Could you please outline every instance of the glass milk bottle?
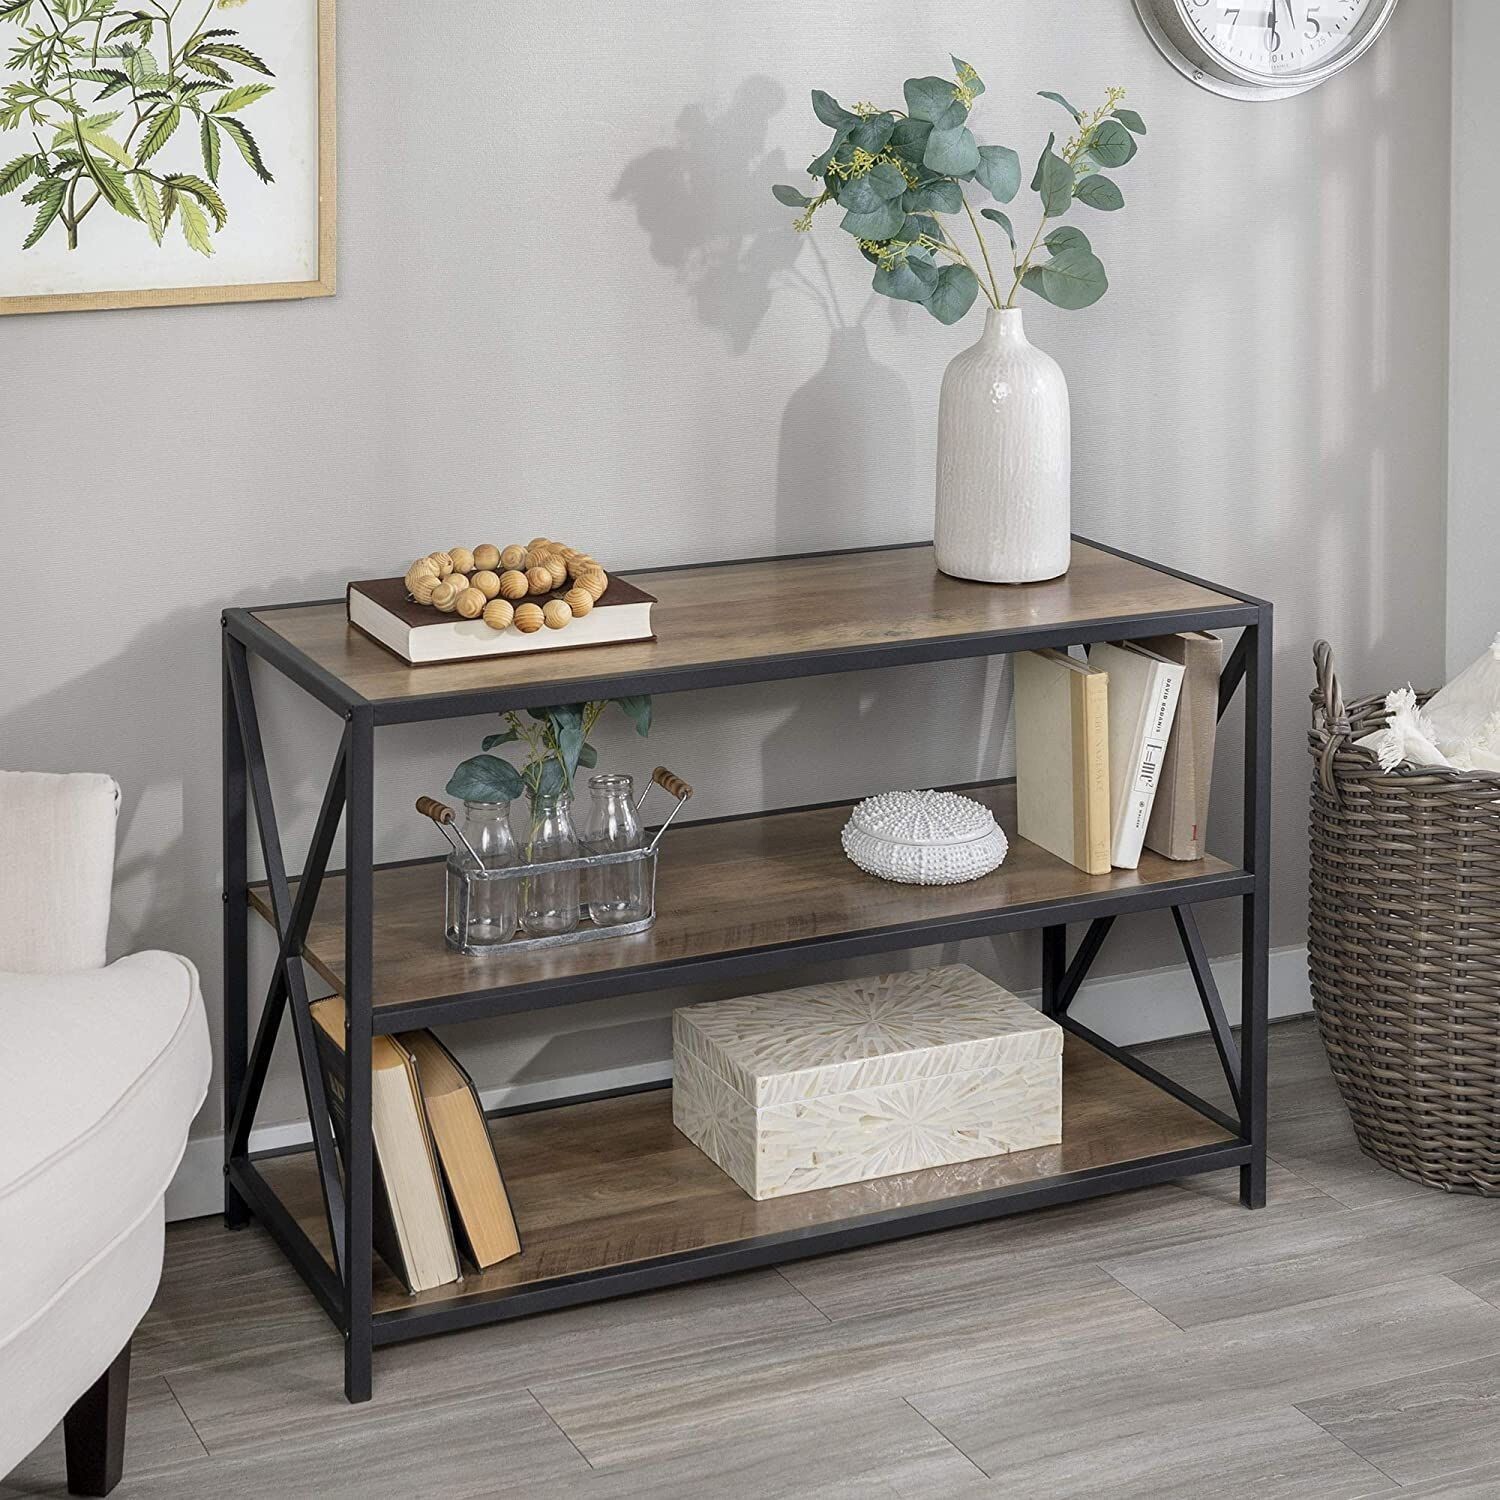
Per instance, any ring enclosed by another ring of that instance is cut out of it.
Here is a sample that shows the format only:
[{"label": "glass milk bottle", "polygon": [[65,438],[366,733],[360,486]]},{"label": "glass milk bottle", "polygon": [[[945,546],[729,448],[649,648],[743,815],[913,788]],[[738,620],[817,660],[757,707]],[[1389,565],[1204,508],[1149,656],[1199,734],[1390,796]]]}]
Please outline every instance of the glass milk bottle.
[{"label": "glass milk bottle", "polygon": [[[634,806],[632,777],[622,774],[593,775],[589,783],[592,805],[584,839],[586,852],[591,855],[614,853],[642,848],[642,828]],[[585,890],[589,916],[597,927],[640,921],[649,915],[643,861],[626,861],[588,869]]]},{"label": "glass milk bottle", "polygon": [[462,831],[469,847],[452,850],[447,859],[447,904],[449,935],[467,948],[500,946],[514,936],[518,923],[517,881],[513,879],[486,880],[471,873],[478,869],[507,869],[519,862],[510,826],[510,802],[466,802]]},{"label": "glass milk bottle", "polygon": [[[523,880],[521,925],[529,937],[551,936],[574,931],[580,920],[580,871],[576,867],[550,872],[535,870]],[[531,827],[526,849],[526,863],[538,866],[578,858],[581,851],[572,818],[570,793],[559,791],[554,793],[536,792],[531,801]]]}]

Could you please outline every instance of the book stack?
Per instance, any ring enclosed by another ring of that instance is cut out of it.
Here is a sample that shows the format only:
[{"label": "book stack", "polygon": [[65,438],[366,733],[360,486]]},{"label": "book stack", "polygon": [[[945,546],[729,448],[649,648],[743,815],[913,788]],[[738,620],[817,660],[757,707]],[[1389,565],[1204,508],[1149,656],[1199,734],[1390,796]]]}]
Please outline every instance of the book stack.
[{"label": "book stack", "polygon": [[1210,633],[1193,632],[1138,641],[1094,645],[1085,660],[1055,649],[1024,653],[1014,659],[1018,830],[1021,836],[1092,875],[1137,868],[1144,847],[1174,861],[1201,859],[1211,784],[1222,644]]},{"label": "book stack", "polygon": [[[424,1030],[372,1038],[372,1130],[374,1150],[373,1240],[376,1250],[412,1294],[462,1279],[460,1252],[477,1271],[521,1253],[521,1241],[479,1098],[469,1075],[432,1032]],[[310,1006],[339,1155],[348,1151],[344,1086],[345,1007],[341,997],[331,997]]]}]

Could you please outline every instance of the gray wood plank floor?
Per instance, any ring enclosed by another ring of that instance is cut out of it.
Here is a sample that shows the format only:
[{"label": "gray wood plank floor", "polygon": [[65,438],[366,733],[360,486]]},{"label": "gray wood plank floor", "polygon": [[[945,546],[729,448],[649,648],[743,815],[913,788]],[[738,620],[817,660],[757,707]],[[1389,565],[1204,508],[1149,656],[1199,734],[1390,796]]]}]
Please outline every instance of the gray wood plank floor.
[{"label": "gray wood plank floor", "polygon": [[[137,1338],[126,1472],[119,1498],[506,1496],[587,1500],[725,1496],[827,1500],[1063,1500],[1067,1497],[1299,1500],[1500,1495],[1500,1205],[1421,1189],[1381,1170],[1357,1151],[1311,1021],[1272,1028],[1270,1206],[1255,1215],[1239,1209],[1230,1173],[395,1348],[377,1355],[374,1401],[354,1409],[342,1402],[339,1340],[261,1230],[231,1236],[212,1220],[172,1228],[162,1289]],[[0,1500],[65,1494],[59,1432],[0,1486]],[[1144,1048],[1158,1066],[1213,1094],[1218,1063],[1204,1040]]]}]

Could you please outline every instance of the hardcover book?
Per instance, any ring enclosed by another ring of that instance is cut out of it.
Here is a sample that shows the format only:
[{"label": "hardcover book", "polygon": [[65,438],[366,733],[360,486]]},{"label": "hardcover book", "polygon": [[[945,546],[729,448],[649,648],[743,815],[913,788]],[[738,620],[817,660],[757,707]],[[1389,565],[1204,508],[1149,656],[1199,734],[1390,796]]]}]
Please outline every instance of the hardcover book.
[{"label": "hardcover book", "polygon": [[1172,860],[1198,860],[1204,855],[1216,739],[1219,681],[1223,648],[1219,637],[1205,631],[1146,639],[1139,644],[1183,666],[1185,673],[1160,781],[1145,836],[1145,846]]},{"label": "hardcover book", "polygon": [[[587,615],[573,617],[562,630],[544,629],[527,634],[514,627],[496,631],[479,619],[468,619],[421,605],[410,598],[402,577],[350,582],[347,592],[348,619],[353,626],[413,666],[560,649],[654,639],[651,618],[655,598],[624,579],[611,576],[607,588]],[[533,599],[532,603],[563,597],[564,589]]]},{"label": "hardcover book", "polygon": [[1116,868],[1133,869],[1138,866],[1147,826],[1158,787],[1184,673],[1182,666],[1128,641],[1119,645],[1102,643],[1090,648],[1090,663],[1109,672],[1109,741],[1111,824],[1111,862]]},{"label": "hardcover book", "polygon": [[1018,829],[1019,835],[1092,875],[1108,874],[1110,867],[1110,773],[1109,702],[1112,690],[1106,673],[1061,651],[1049,649],[1014,656],[1014,700]]}]

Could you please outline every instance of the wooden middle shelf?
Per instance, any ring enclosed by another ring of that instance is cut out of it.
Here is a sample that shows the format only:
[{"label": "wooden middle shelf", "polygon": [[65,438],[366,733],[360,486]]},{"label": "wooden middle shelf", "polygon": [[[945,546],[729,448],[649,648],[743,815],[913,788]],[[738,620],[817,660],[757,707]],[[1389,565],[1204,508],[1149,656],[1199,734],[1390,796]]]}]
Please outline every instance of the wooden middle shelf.
[{"label": "wooden middle shelf", "polygon": [[[672,1125],[669,1088],[497,1118],[490,1125],[523,1239],[523,1255],[452,1284],[411,1297],[377,1257],[373,1308],[377,1316],[472,1299],[504,1297],[548,1281],[751,1241],[828,1234],[873,1215],[900,1214],[1033,1187],[1066,1176],[1146,1158],[1233,1143],[1229,1133],[1071,1034],[1064,1055],[1064,1138],[1061,1144],[756,1203]],[[328,1238],[315,1162],[310,1151],[258,1158],[256,1168],[328,1260]]]},{"label": "wooden middle shelf", "polygon": [[[532,1008],[671,983],[677,977],[753,972],[783,962],[838,956],[838,942],[858,939],[861,951],[904,948],[1039,923],[1049,907],[1066,905],[1069,920],[1180,901],[1185,886],[1199,887],[1194,896],[1244,894],[1252,878],[1216,857],[1175,863],[1147,851],[1137,869],[1092,877],[1015,835],[1014,783],[996,782],[965,791],[992,808],[1012,842],[1005,863],[989,877],[959,885],[925,887],[890,883],[862,873],[843,855],[839,834],[853,804],[845,803],[674,826],[663,841],[657,885],[658,920],[648,932],[616,939],[480,959],[451,952],[443,941],[443,863],[434,861],[378,866],[374,878],[373,1006],[376,1031]],[[327,983],[343,993],[345,960],[344,879],[331,873],[323,884],[303,952]],[[248,892],[253,909],[272,920],[267,889],[259,884]]]}]

